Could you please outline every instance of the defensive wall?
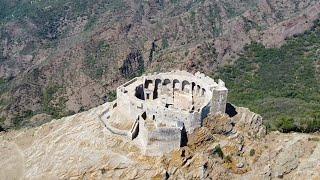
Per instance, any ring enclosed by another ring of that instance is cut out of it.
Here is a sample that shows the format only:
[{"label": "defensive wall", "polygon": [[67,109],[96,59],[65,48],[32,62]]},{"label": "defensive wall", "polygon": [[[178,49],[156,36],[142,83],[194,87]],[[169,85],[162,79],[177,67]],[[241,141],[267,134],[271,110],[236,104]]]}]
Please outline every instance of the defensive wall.
[{"label": "defensive wall", "polygon": [[182,139],[186,139],[186,135],[193,132],[195,128],[202,126],[203,120],[209,113],[214,114],[225,112],[226,103],[228,90],[222,80],[215,81],[209,77],[201,73],[192,74],[185,71],[171,71],[173,72],[148,74],[133,79],[122,85],[117,88],[117,98],[108,112],[105,113],[101,118],[109,131],[119,135],[126,136],[131,139],[137,139],[142,151],[147,155],[159,155],[178,148],[183,144]]}]

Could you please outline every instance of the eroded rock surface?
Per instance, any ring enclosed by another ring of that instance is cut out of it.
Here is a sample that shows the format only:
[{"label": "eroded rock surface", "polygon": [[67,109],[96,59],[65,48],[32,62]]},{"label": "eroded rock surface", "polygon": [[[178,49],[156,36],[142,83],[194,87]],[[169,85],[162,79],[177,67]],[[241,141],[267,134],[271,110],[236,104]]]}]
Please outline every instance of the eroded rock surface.
[{"label": "eroded rock surface", "polygon": [[[50,122],[36,128],[24,129],[0,133],[0,151],[1,155],[0,168],[0,179],[49,179],[80,179],[84,178],[95,179],[103,179],[107,178],[126,179],[166,178],[173,179],[218,179],[270,179],[274,178],[295,179],[316,179],[320,177],[320,135],[315,135],[294,133],[288,134],[273,132],[265,135],[265,130],[261,123],[261,117],[245,108],[236,108],[237,114],[233,118],[223,115],[211,121],[207,121],[204,127],[198,128],[189,137],[188,145],[178,150],[161,157],[148,157],[141,154],[136,146],[136,142],[110,133],[99,119],[99,115],[105,110],[106,104],[85,112]],[[230,122],[230,125],[222,125],[220,131],[218,121]]]}]

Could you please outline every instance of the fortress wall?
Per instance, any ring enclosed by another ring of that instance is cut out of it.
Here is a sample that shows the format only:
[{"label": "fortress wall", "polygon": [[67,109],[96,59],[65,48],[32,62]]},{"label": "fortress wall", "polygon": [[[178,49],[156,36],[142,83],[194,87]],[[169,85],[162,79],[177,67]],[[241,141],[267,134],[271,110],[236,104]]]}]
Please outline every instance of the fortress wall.
[{"label": "fortress wall", "polygon": [[[155,114],[155,121],[159,123],[163,123],[174,127],[178,127],[177,122],[182,122],[189,121],[190,116],[188,111],[184,111],[172,109],[170,109],[162,107],[157,107],[157,111]],[[180,128],[182,128],[181,126]]]},{"label": "fortress wall", "polygon": [[117,105],[120,110],[124,113],[128,113],[126,114],[133,117],[135,117],[138,115],[140,115],[144,108],[144,101],[141,100],[133,96],[129,96],[131,95],[129,93],[125,93],[126,91],[126,90],[118,88],[117,91]]},{"label": "fortress wall", "polygon": [[178,128],[170,128],[164,127],[166,128],[158,128],[154,131],[150,132],[148,132],[148,143],[147,141],[148,146],[145,149],[145,154],[153,156],[157,155],[161,155],[180,148],[181,134],[181,130]]},{"label": "fortress wall", "polygon": [[161,112],[162,116],[161,120],[166,121],[184,121],[187,117],[187,113],[183,111],[180,111],[175,109],[167,108],[162,108],[160,114]]},{"label": "fortress wall", "polygon": [[200,113],[196,112],[192,112],[194,113],[190,113],[187,121],[184,121],[185,128],[188,133],[192,133],[193,132],[195,128],[197,128],[201,126],[201,117]]},{"label": "fortress wall", "polygon": [[[162,108],[158,108],[158,117],[156,114],[156,122],[162,122],[165,124],[172,126],[178,127],[182,129],[182,126],[177,124],[179,123],[177,122],[182,122],[184,125],[187,131],[187,132],[191,133],[196,128],[200,127],[202,122],[201,115],[199,112],[192,112],[176,110],[171,110],[166,108],[160,109]],[[209,112],[210,108],[208,107],[206,107],[203,111],[203,113],[207,115]]]},{"label": "fortress wall", "polygon": [[176,127],[159,127],[154,131],[150,131],[149,134],[148,139],[150,142],[157,141],[174,141],[178,139],[180,139],[181,135],[180,133],[180,129]]},{"label": "fortress wall", "polygon": [[111,132],[118,135],[125,136],[129,137],[130,135],[128,131],[122,130],[118,130],[120,129],[115,128],[112,126],[107,122],[106,121],[105,126],[110,132]]},{"label": "fortress wall", "polygon": [[[161,123],[166,124],[173,127],[179,127],[178,122],[180,122],[184,123],[185,127],[188,132],[193,132],[194,129],[201,126],[202,122],[202,118],[207,116],[207,115],[210,111],[210,107],[211,103],[209,103],[199,112],[191,112],[183,110],[183,111],[178,109],[168,108],[158,106],[153,106],[149,107],[149,105],[146,109],[147,115],[151,120],[153,118],[153,114],[155,116],[155,120],[157,123]],[[178,128],[182,128],[182,126]]]},{"label": "fortress wall", "polygon": [[138,121],[139,125],[139,129],[138,138],[141,146],[140,147],[142,150],[144,152],[148,144],[148,130],[146,129],[144,120],[140,117]]},{"label": "fortress wall", "polygon": [[211,108],[211,104],[212,105],[210,101],[208,104],[201,108],[201,110],[200,114],[201,118],[200,117],[201,121],[201,127],[203,123],[203,120],[207,117],[210,112]]},{"label": "fortress wall", "polygon": [[106,107],[105,108],[98,117],[99,117],[100,121],[102,121],[106,127],[106,123],[109,118],[110,118],[111,114],[110,109],[115,102],[114,101],[112,102],[108,103],[110,102],[108,102],[102,105]]},{"label": "fortress wall", "polygon": [[[177,103],[170,95],[172,93],[175,99],[180,97],[178,92],[175,97],[174,90],[175,89],[182,91],[187,92],[193,95],[190,101],[201,102],[201,104],[195,103],[195,110],[201,112],[202,105],[206,105],[211,102],[212,94],[212,90],[217,84],[210,78],[200,73],[196,77],[188,73],[181,71],[181,75],[172,74],[172,73],[152,75],[144,76],[144,84],[148,87],[147,91],[148,96],[163,98],[161,92],[168,92],[169,96],[165,98],[166,102],[163,102],[167,104],[172,104]],[[202,112],[203,116],[208,115],[207,111]],[[155,92],[158,95],[154,95]],[[152,86],[149,85],[152,84]]]},{"label": "fortress wall", "polygon": [[130,106],[129,105],[130,111],[130,113],[132,117],[136,117],[137,115],[141,115],[142,113],[143,111],[144,113],[144,102],[138,99],[138,100],[135,98],[130,96],[126,99],[125,100],[129,102]]},{"label": "fortress wall", "polygon": [[145,155],[154,156],[158,156],[176,149],[180,149],[181,131],[179,128],[175,127],[164,127],[158,128],[152,131],[150,131],[145,127],[145,123],[143,119],[141,117],[139,120],[139,130],[138,139],[140,143],[140,147],[142,151]]},{"label": "fortress wall", "polygon": [[[184,71],[171,71],[173,72],[166,73],[162,73],[154,75],[150,74],[144,76],[143,82],[150,80],[154,85],[155,87],[156,85],[155,83],[157,79],[161,80],[161,84],[166,83],[164,84],[168,83],[171,85],[172,89],[174,81],[180,84],[177,89],[182,90],[185,85],[188,84],[192,85],[192,82],[196,84],[196,86],[198,85],[202,88],[206,90],[206,92],[209,92],[212,87],[217,85],[217,84],[214,80],[209,77],[204,75],[205,74],[200,73],[193,75]],[[182,83],[185,82],[184,84]]]},{"label": "fortress wall", "polygon": [[117,90],[117,105],[121,107],[124,107],[129,105],[128,101],[125,101],[126,98],[128,98],[128,94],[124,93],[125,89],[122,87],[118,87]]},{"label": "fortress wall", "polygon": [[126,87],[132,84],[138,80],[139,78],[140,80],[140,77],[136,77],[127,82],[122,85],[124,87]]},{"label": "fortress wall", "polygon": [[[223,81],[219,80],[217,84],[213,79],[199,72],[193,75],[184,71],[173,71],[168,73],[150,74],[134,79],[117,88],[117,107],[120,113],[125,113],[130,117],[134,118],[146,112],[148,120],[148,130],[145,126],[145,120],[140,117],[133,126],[132,131],[123,131],[109,127],[108,123],[105,123],[107,128],[113,133],[121,135],[125,135],[132,139],[137,135],[143,152],[147,155],[159,155],[180,148],[181,138],[181,131],[184,125],[187,132],[192,133],[195,128],[201,127],[203,119],[210,113],[224,113],[226,104],[228,90],[225,86]],[[190,100],[192,105],[196,106],[194,110],[188,109],[189,103],[182,104],[182,108],[186,110],[177,109],[169,105],[175,103],[181,108],[178,102],[188,100],[189,93],[191,96]],[[137,88],[141,84],[140,93],[137,98],[135,94]],[[182,91],[188,94],[176,94],[177,98],[173,95],[175,91]],[[157,127],[150,126],[150,120],[154,120]],[[155,98],[162,98],[156,101],[149,101]],[[176,98],[176,102],[172,101],[174,97]]]}]

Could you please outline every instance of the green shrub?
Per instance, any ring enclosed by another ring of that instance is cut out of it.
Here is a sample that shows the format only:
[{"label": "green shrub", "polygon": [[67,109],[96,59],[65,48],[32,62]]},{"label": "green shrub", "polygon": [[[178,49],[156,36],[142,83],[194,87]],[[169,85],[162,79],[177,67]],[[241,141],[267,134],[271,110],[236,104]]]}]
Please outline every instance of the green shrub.
[{"label": "green shrub", "polygon": [[297,131],[297,126],[296,126],[293,118],[283,117],[279,119],[275,122],[276,129],[280,131],[280,132],[284,132],[285,133],[293,131]]},{"label": "green shrub", "polygon": [[320,130],[320,120],[318,119],[309,119],[307,120],[303,120],[300,122],[300,126],[299,126],[301,130],[301,132],[307,132],[305,133],[315,132]]},{"label": "green shrub", "polygon": [[224,158],[224,154],[220,146],[221,145],[219,145],[215,146],[216,147],[212,150],[212,154],[214,155],[218,155],[222,160]]},{"label": "green shrub", "polygon": [[43,90],[42,99],[43,107],[43,111],[48,114],[52,115],[53,118],[61,118],[61,117],[69,115],[74,114],[74,112],[69,112],[66,108],[66,103],[67,99],[63,97],[61,97],[58,99],[56,99],[54,104],[53,105],[52,101],[55,97],[56,93],[63,90],[63,87],[58,85],[52,85]]},{"label": "green shrub", "polygon": [[255,149],[251,149],[249,153],[250,156],[254,156],[255,154]]},{"label": "green shrub", "polygon": [[224,157],[224,162],[227,163],[231,163],[232,161],[232,159],[230,155],[228,155]]},{"label": "green shrub", "polygon": [[111,102],[115,100],[116,100],[116,94],[117,96],[116,91],[112,91],[108,93],[107,97],[109,102]]},{"label": "green shrub", "polygon": [[162,38],[162,49],[165,49],[169,47],[169,44],[167,38]]}]

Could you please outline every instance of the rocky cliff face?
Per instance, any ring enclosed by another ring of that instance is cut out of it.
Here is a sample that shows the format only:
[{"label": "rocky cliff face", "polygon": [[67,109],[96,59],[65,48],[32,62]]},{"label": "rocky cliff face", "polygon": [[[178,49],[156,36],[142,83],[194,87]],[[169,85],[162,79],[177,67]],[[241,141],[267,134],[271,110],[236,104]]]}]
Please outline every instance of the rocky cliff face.
[{"label": "rocky cliff face", "polygon": [[255,41],[260,42],[269,47],[280,46],[286,38],[303,32],[312,27],[314,19],[319,18],[320,6],[319,2],[315,0],[257,0],[196,1],[192,0],[183,1],[175,0],[127,1],[111,0],[79,1],[61,0],[51,4],[27,1],[22,2],[14,1],[4,1],[0,15],[0,58],[1,126],[9,127],[32,124],[28,119],[37,113],[45,113],[56,117],[60,117],[85,110],[103,103],[112,97],[112,91],[127,78],[144,72],[165,71],[172,69],[186,69],[190,71],[201,71],[211,75],[219,66],[233,62],[237,59],[237,55],[245,45]]},{"label": "rocky cliff face", "polygon": [[223,115],[208,117],[205,121],[205,126],[196,130],[193,134],[189,135],[187,146],[161,157],[147,157],[142,155],[135,142],[113,134],[106,130],[99,118],[100,114],[106,109],[104,104],[94,109],[57,120],[52,121],[39,127],[5,132],[0,133],[0,151],[1,155],[0,172],[0,179],[36,179],[41,178],[52,179],[81,179],[85,178],[94,179],[116,178],[127,179],[165,178],[172,179],[206,179],[210,178],[229,179],[271,179],[275,178],[316,179],[320,176],[320,136],[294,133],[288,134],[283,134],[276,132],[266,134],[265,127],[261,125],[261,117],[245,108],[235,108],[233,116]]}]

